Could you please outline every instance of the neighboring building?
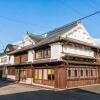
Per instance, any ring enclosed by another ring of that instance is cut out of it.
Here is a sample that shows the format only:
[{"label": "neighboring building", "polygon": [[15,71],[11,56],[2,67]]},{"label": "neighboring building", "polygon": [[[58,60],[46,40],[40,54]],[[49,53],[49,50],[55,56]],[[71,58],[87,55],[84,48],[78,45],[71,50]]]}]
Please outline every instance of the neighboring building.
[{"label": "neighboring building", "polygon": [[14,45],[18,45],[18,49],[20,49],[29,45],[33,45],[38,42],[42,40],[43,38],[43,36],[33,34],[29,32],[27,32],[25,36],[22,40],[17,42],[18,43],[14,43]]},{"label": "neighboring building", "polygon": [[[1,78],[5,79],[7,76],[7,65],[11,64],[10,63],[10,56],[7,54],[12,51],[13,51],[17,48],[16,45],[8,44],[5,49],[0,55],[0,78]],[[14,57],[13,58],[14,60]]]},{"label": "neighboring building", "polygon": [[[8,77],[7,76],[7,65],[8,65],[12,64],[10,65],[14,64],[14,57],[12,54],[11,56],[7,54],[12,51],[22,49],[20,48],[26,47],[31,44],[34,44],[36,42],[41,41],[39,40],[43,38],[38,35],[35,35],[31,33],[27,33],[25,37],[24,36],[23,40],[13,44],[8,44],[5,49],[1,54],[0,52],[0,78],[6,79],[4,78],[10,78]],[[34,38],[35,41],[33,41]]]},{"label": "neighboring building", "polygon": [[[26,36],[23,39],[23,40],[13,44],[16,45],[18,47],[15,49],[15,51],[20,51],[20,50],[23,50],[31,46],[40,41],[43,39],[43,37],[39,35],[37,35],[30,33],[27,32]],[[13,73],[14,74],[15,70],[13,69],[12,70],[9,70],[9,68],[8,68],[8,75],[7,75],[7,78],[8,80],[14,80],[15,79],[15,76],[14,75],[11,75],[9,73]],[[15,63],[15,58],[14,58],[14,55],[9,55],[10,59],[9,59],[9,62],[8,65],[13,65]],[[23,60],[25,60],[25,59],[30,59],[31,60],[32,58],[27,58],[27,55],[25,54],[25,55],[23,55],[23,57],[26,56],[26,58],[24,59],[24,57]],[[16,57],[16,60],[19,65],[18,60],[22,60],[20,58]],[[29,54],[33,53],[30,51]],[[8,53],[7,53],[8,56]],[[20,54],[19,54],[20,55]]]},{"label": "neighboring building", "polygon": [[45,86],[51,87],[64,89],[67,88],[81,86],[95,84],[99,84],[100,82],[100,48],[96,46],[95,42],[89,34],[84,27],[81,22],[76,22],[69,24],[46,33],[44,37],[39,35],[39,36],[28,33],[23,42],[25,44],[20,46],[20,48],[9,53],[8,52],[9,56],[13,56],[14,58],[13,63],[8,65],[8,73],[7,78],[10,79],[17,81],[21,83],[31,84]]}]

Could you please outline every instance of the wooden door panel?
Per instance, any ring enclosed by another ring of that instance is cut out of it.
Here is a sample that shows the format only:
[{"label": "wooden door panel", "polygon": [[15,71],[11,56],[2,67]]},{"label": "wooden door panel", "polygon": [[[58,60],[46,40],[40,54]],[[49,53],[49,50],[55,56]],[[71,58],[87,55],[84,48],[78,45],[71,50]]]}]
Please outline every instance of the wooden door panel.
[{"label": "wooden door panel", "polygon": [[26,81],[27,75],[26,69],[21,69],[20,72],[20,81]]},{"label": "wooden door panel", "polygon": [[63,88],[61,89],[66,88],[66,84],[67,80],[66,82],[67,78],[66,73],[66,68],[56,68],[55,71],[55,87],[58,88]]},{"label": "wooden door panel", "polygon": [[19,69],[16,69],[16,75],[15,73],[16,77],[16,81],[20,81],[20,78],[19,75],[20,77],[19,73],[20,75]]}]

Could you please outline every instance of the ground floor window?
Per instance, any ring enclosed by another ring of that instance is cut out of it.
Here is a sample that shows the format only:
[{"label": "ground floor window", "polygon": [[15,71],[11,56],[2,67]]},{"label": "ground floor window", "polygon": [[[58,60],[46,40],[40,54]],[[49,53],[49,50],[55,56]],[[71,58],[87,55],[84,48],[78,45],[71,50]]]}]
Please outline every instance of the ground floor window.
[{"label": "ground floor window", "polygon": [[80,72],[80,76],[83,76],[83,70],[81,68]]},{"label": "ground floor window", "polygon": [[16,68],[16,75],[15,73],[16,77],[17,78],[21,81],[26,81],[27,77],[27,69],[23,68]]},{"label": "ground floor window", "polygon": [[54,80],[54,69],[35,69],[35,79],[39,79],[48,80]]},{"label": "ground floor window", "polygon": [[77,77],[78,73],[78,70],[75,69],[74,72],[75,77]]},{"label": "ground floor window", "polygon": [[66,72],[68,73],[68,77],[71,77],[71,70],[70,69]]},{"label": "ground floor window", "polygon": [[42,69],[35,69],[35,79],[42,79]]},{"label": "ground floor window", "polygon": [[86,71],[86,76],[90,75],[89,74],[87,68]]},{"label": "ground floor window", "polygon": [[77,67],[75,68],[76,67],[71,67],[67,68],[67,72],[66,70],[67,74],[67,78],[69,79],[76,78],[93,78],[98,77],[98,69],[96,68],[91,67],[93,68],[91,68],[87,66],[85,69],[85,67],[83,68],[78,67],[80,68]]},{"label": "ground floor window", "polygon": [[43,69],[43,78],[44,80],[48,80],[48,70],[47,69]]},{"label": "ground floor window", "polygon": [[48,77],[48,80],[54,80],[54,70],[50,69],[48,69],[47,77],[48,75],[47,79]]}]

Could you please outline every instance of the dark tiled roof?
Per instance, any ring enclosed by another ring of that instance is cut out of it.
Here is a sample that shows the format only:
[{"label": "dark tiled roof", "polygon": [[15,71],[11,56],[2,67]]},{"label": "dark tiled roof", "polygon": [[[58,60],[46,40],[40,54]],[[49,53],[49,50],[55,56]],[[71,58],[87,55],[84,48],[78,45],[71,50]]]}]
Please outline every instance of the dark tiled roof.
[{"label": "dark tiled roof", "polygon": [[35,45],[31,45],[24,47],[19,50],[16,50],[8,54],[12,54],[25,51],[26,50],[34,48],[39,48],[37,47],[43,46],[47,44],[48,44],[58,41],[62,40],[66,40],[81,44],[93,47],[94,48],[99,48],[96,46],[94,46],[90,44],[85,43],[85,42],[74,39],[68,38],[65,39],[61,38],[61,35],[66,32],[68,32],[68,31],[76,26],[78,26],[76,25],[81,22],[77,21],[66,25],[59,28],[57,28],[53,30],[46,33],[44,33],[48,35],[44,38],[43,36],[39,35],[35,35],[31,33],[28,33],[28,34],[32,39],[37,41]]},{"label": "dark tiled roof", "polygon": [[27,46],[20,48],[22,49],[18,49],[8,53],[10,55],[11,54],[15,54],[16,53],[25,51],[32,48],[34,46],[32,44]]},{"label": "dark tiled roof", "polygon": [[[5,49],[4,52],[7,53],[15,50],[16,49],[16,45],[8,44]],[[7,50],[8,49],[10,50]]]},{"label": "dark tiled roof", "polygon": [[33,41],[38,42],[42,40],[43,38],[43,36],[34,34],[32,33],[27,32],[28,35]]},{"label": "dark tiled roof", "polygon": [[79,22],[74,22],[69,24],[68,24],[59,28],[57,28],[53,30],[46,33],[48,35],[44,38],[43,36],[39,35],[35,35],[31,33],[28,33],[28,34],[33,40],[37,39],[35,40],[39,42],[35,42],[37,43],[35,45],[31,45],[24,47],[19,50],[16,50],[8,54],[12,54],[20,52],[33,48],[37,48],[37,47],[52,43],[53,42],[61,40],[60,39],[61,34],[63,34],[63,33],[68,31],[77,25]]},{"label": "dark tiled roof", "polygon": [[8,44],[5,49],[1,54],[0,52],[0,56],[2,56],[9,53],[10,52],[14,51],[15,49],[16,51],[17,46],[16,45]]},{"label": "dark tiled roof", "polygon": [[74,39],[67,37],[69,38],[61,38],[61,40],[68,41],[79,44],[92,47],[95,48],[100,48],[99,46],[95,45],[82,41]]},{"label": "dark tiled roof", "polygon": [[55,28],[54,30],[47,32],[47,36],[49,36],[53,34],[58,33],[58,34],[61,33],[62,35],[62,31],[69,31],[71,29],[79,23],[80,23],[80,21],[76,21],[65,25],[61,27]]},{"label": "dark tiled roof", "polygon": [[66,55],[63,57],[69,56],[82,58],[87,59],[98,59],[90,56],[79,55],[77,54],[67,53],[61,52]]},{"label": "dark tiled roof", "polygon": [[[70,64],[74,64],[83,65],[89,65],[90,67],[99,66],[100,66],[100,64],[98,63],[86,62],[74,61],[62,60],[66,63],[69,64],[69,68],[70,66]],[[83,66],[86,67],[88,66]],[[74,66],[73,65],[73,67],[74,67]]]},{"label": "dark tiled roof", "polygon": [[62,35],[63,33],[68,31],[74,27],[79,23],[77,22],[73,22],[75,23],[68,24],[62,27],[54,29],[53,31],[50,31],[46,33],[48,35],[46,37],[39,42],[35,44],[37,45],[33,46],[36,47],[50,43],[54,42],[55,41],[60,40],[61,33]]},{"label": "dark tiled roof", "polygon": [[32,63],[35,64],[41,64],[46,63],[50,63],[53,62],[51,63],[56,62],[60,62],[60,60],[54,59],[46,59],[44,60],[37,60]]},{"label": "dark tiled roof", "polygon": [[50,43],[51,43],[55,41],[60,40],[61,33],[62,35],[63,33],[68,31],[74,27],[79,23],[77,22],[73,22],[75,23],[68,24],[62,27],[58,28],[57,28],[52,31],[47,32],[47,36],[35,45],[35,47],[36,47]]},{"label": "dark tiled roof", "polygon": [[44,64],[53,63],[62,62],[62,61],[55,59],[50,59],[52,60],[49,59],[47,60],[42,60],[34,61],[33,63],[31,62],[27,62],[12,64],[14,65],[9,64],[8,66],[20,66],[34,64],[32,65],[40,64]]}]

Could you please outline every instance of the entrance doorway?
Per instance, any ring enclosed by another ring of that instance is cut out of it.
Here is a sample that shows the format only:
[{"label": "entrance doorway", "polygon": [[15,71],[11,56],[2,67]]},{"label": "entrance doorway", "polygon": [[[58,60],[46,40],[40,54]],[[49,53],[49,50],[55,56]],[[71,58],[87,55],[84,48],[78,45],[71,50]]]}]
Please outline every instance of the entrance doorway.
[{"label": "entrance doorway", "polygon": [[65,76],[67,76],[66,73],[66,68],[62,68],[64,67],[60,68],[56,68],[55,71],[55,88],[62,88],[62,89],[66,88],[67,77]]},{"label": "entrance doorway", "polygon": [[25,69],[16,69],[16,80],[19,81],[25,82],[27,77],[27,70]]}]

